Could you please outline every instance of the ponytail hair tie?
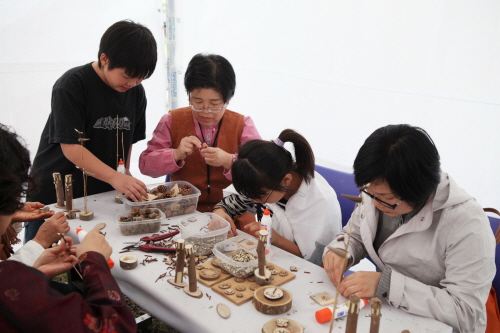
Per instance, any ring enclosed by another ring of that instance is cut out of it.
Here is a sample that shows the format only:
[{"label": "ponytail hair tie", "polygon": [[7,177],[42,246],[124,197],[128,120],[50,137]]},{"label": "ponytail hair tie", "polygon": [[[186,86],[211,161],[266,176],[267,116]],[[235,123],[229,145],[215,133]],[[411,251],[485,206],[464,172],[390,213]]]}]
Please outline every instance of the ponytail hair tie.
[{"label": "ponytail hair tie", "polygon": [[281,139],[277,138],[273,140],[272,140],[275,144],[281,147],[285,146],[284,145],[284,143]]}]

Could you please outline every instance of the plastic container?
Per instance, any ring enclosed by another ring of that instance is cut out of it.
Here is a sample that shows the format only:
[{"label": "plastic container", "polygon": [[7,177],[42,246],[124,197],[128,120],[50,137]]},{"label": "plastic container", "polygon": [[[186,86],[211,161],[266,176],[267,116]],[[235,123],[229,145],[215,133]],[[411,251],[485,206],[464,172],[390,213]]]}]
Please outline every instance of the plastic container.
[{"label": "plastic container", "polygon": [[265,230],[268,231],[268,235],[265,250],[266,260],[269,260],[272,256],[272,248],[271,244],[272,232],[272,218],[271,218],[269,209],[266,207],[263,213],[263,215],[260,224],[261,222],[261,230]]},{"label": "plastic container", "polygon": [[[160,210],[158,210],[160,217],[156,219],[148,219],[141,221],[134,221],[122,222],[119,218],[128,216],[132,213],[129,211],[125,211],[117,213],[115,219],[120,229],[122,235],[126,236],[131,235],[143,234],[148,233],[154,233],[159,231],[161,226],[161,221],[165,218],[165,214]],[[156,209],[152,208],[151,211],[153,211]],[[147,210],[145,207],[143,210]]]},{"label": "plastic container", "polygon": [[191,185],[191,194],[156,200],[140,202],[135,202],[131,201],[121,193],[120,198],[126,209],[131,209],[135,207],[144,208],[157,208],[164,212],[165,216],[168,217],[194,213],[196,209],[201,192],[194,186],[188,182],[184,181],[172,181],[172,182],[152,184],[147,185],[148,192],[161,185],[165,185],[169,192],[177,184],[179,188],[185,185]]},{"label": "plastic container", "polygon": [[[245,278],[253,274],[258,267],[258,262],[256,250],[258,241],[256,238],[241,232],[236,236],[216,244],[213,250],[214,254],[219,260],[219,266],[237,278]],[[240,251],[244,251],[248,256],[252,255],[255,259],[243,262],[234,260],[231,258]]]},{"label": "plastic container", "polygon": [[227,239],[227,235],[230,228],[230,223],[218,215],[211,213],[197,213],[184,216],[178,222],[181,232],[181,236],[185,241],[185,245],[192,244],[193,246],[193,252],[197,255],[208,255],[212,253],[214,246],[218,243]]}]

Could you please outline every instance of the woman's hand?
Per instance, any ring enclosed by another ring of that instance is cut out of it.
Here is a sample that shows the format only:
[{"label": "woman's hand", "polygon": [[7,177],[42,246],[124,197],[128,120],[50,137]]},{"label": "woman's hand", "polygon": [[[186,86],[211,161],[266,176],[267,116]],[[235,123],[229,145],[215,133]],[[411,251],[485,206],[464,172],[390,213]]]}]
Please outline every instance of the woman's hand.
[{"label": "woman's hand", "polygon": [[65,215],[64,216],[64,212],[58,212],[49,219],[44,222],[40,227],[38,231],[33,240],[39,243],[42,247],[47,248],[58,241],[61,237],[57,234],[65,234],[69,232],[70,228]]},{"label": "woman's hand", "polygon": [[89,231],[83,240],[80,244],[76,246],[76,253],[77,257],[89,251],[92,251],[100,253],[107,259],[109,258],[112,253],[112,249],[108,242],[105,240],[104,236],[98,230],[94,229]]},{"label": "woman's hand", "polygon": [[67,248],[72,246],[72,241],[71,237],[64,237],[64,241],[61,241],[60,245],[56,247],[45,250],[35,262],[33,265],[33,267],[41,271],[49,278],[56,276],[65,272],[72,268],[77,262],[77,258],[74,256],[69,254],[69,248]]},{"label": "woman's hand", "polygon": [[323,264],[326,272],[329,278],[334,285],[338,288],[339,282],[344,272],[343,271],[345,266],[343,263],[343,258],[332,252],[328,251],[323,257]]},{"label": "woman's hand", "polygon": [[45,213],[42,213],[41,210],[44,206],[41,202],[26,202],[23,207],[23,208],[15,212],[12,218],[12,223],[19,222],[27,222],[46,219],[54,215],[55,212],[51,210]]},{"label": "woman's hand", "polygon": [[222,166],[227,170],[231,169],[233,161],[233,156],[221,149],[216,147],[207,147],[200,150],[204,157],[205,162],[209,165],[216,167]]},{"label": "woman's hand", "polygon": [[339,292],[345,297],[349,297],[350,295],[355,294],[361,298],[367,298],[375,296],[375,293],[380,279],[382,274],[381,272],[359,271],[351,274],[344,278],[340,284],[339,288]]},{"label": "woman's hand", "polygon": [[201,141],[195,136],[187,136],[189,137],[184,137],[179,144],[179,146],[174,150],[173,155],[175,161],[177,162],[180,160],[184,160],[185,158],[193,153],[195,148],[201,149],[202,147]]},{"label": "woman's hand", "polygon": [[213,213],[218,215],[230,223],[230,227],[233,234],[236,235],[237,235],[236,226],[233,219],[226,213],[225,209],[221,208],[220,208],[213,210]]}]

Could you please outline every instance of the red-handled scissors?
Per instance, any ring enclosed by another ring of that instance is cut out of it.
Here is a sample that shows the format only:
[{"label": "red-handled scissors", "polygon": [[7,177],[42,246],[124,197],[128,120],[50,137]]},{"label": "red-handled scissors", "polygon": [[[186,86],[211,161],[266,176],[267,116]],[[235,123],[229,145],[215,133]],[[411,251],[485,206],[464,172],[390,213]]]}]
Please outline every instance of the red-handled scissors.
[{"label": "red-handled scissors", "polygon": [[137,249],[144,252],[155,252],[172,253],[176,253],[176,248],[168,248],[164,247],[156,246],[152,243],[165,239],[172,237],[180,233],[181,232],[177,230],[169,233],[143,237],[137,242],[132,245],[123,248],[123,250],[133,249]]}]

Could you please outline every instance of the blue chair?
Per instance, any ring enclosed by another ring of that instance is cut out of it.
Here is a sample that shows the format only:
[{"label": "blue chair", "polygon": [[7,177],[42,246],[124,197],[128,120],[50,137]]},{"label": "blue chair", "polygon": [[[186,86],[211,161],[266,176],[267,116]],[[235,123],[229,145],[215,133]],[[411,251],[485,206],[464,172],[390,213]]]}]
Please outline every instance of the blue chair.
[{"label": "blue chair", "polygon": [[359,191],[354,181],[354,175],[349,173],[336,170],[325,167],[324,166],[316,165],[315,170],[325,178],[329,184],[335,191],[341,208],[342,220],[342,226],[344,227],[349,220],[355,207],[355,203],[348,199],[340,195],[342,194],[346,194],[355,196],[359,196]]},{"label": "blue chair", "polygon": [[[492,285],[496,292],[498,297],[500,294],[500,275],[498,272],[500,265],[500,246],[497,245],[500,243],[500,218],[496,218],[494,217],[488,216],[493,233],[495,234],[496,242],[495,263],[497,270],[497,272],[492,282]],[[484,211],[489,212],[495,213],[500,215],[500,213],[496,209],[488,208],[484,208]],[[499,308],[500,306],[500,298],[499,300]]]}]

